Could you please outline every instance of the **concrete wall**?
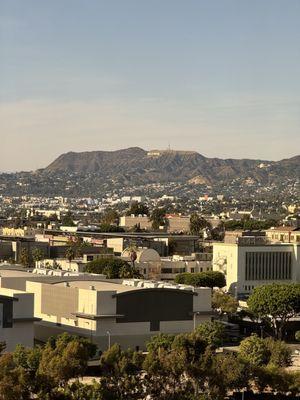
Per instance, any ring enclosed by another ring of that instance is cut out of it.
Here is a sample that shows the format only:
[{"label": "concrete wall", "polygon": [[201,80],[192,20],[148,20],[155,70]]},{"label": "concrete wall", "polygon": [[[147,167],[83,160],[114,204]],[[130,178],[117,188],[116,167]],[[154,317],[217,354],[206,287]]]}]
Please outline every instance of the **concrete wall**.
[{"label": "concrete wall", "polygon": [[34,313],[34,298],[33,294],[19,291],[11,289],[1,288],[0,291],[0,295],[2,295],[15,298],[18,301],[13,301],[13,324],[11,328],[4,328],[0,327],[0,341],[4,341],[6,344],[6,351],[12,351],[18,343],[28,347],[33,347],[34,341],[34,323],[33,319]]}]

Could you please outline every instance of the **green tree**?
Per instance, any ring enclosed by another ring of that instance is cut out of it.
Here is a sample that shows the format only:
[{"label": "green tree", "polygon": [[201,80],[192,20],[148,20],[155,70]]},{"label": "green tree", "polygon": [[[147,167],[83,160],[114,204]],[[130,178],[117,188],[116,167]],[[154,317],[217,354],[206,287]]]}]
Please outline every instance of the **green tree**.
[{"label": "green tree", "polygon": [[107,208],[102,215],[100,221],[101,224],[109,225],[116,224],[117,226],[119,219],[119,215],[118,213],[115,209],[111,208]]},{"label": "green tree", "polygon": [[212,308],[222,315],[223,314],[233,314],[237,312],[238,304],[239,304],[237,300],[232,296],[231,295],[220,290],[215,290],[213,291],[212,302]]},{"label": "green tree", "polygon": [[224,274],[218,271],[205,271],[207,272],[193,273],[185,273],[177,274],[174,279],[175,283],[182,284],[191,285],[197,287],[210,287],[212,288],[217,287],[221,288],[226,286],[226,282]]},{"label": "green tree", "polygon": [[258,318],[270,324],[273,329],[276,338],[282,338],[283,330],[289,320],[297,315],[300,311],[300,284],[271,284],[269,285],[265,285],[255,288],[252,294],[249,298],[247,302],[250,311]]},{"label": "green tree", "polygon": [[56,338],[50,338],[47,342],[42,352],[38,370],[38,374],[49,376],[57,386],[65,386],[70,379],[76,377],[83,376],[86,369],[89,358],[95,354],[96,346],[85,339],[70,335],[66,333],[64,333]]},{"label": "green tree", "polygon": [[146,346],[148,352],[154,352],[158,351],[158,349],[170,350],[175,337],[174,335],[166,334],[161,333],[161,334],[154,336],[148,341]]},{"label": "green tree", "polygon": [[42,249],[38,248],[35,247],[35,249],[34,247],[31,253],[32,253],[32,258],[34,262],[37,262],[42,260],[43,258],[44,260],[44,251]]},{"label": "green tree", "polygon": [[73,246],[71,247],[67,247],[66,250],[65,255],[69,262],[71,263],[72,260],[75,259],[76,255],[76,251]]},{"label": "green tree", "polygon": [[124,232],[125,230],[121,227],[118,226],[105,223],[101,223],[99,227],[99,231],[103,233],[116,232]]},{"label": "green tree", "polygon": [[94,382],[90,384],[84,384],[78,381],[73,382],[66,386],[64,392],[64,396],[66,396],[60,400],[84,400],[82,399],[91,400],[117,400],[116,398],[108,386],[104,384],[102,380],[99,382]]},{"label": "green tree", "polygon": [[247,388],[250,375],[246,363],[234,354],[217,354],[212,358],[212,362],[209,370],[206,389],[208,393],[208,398],[214,400],[225,400],[229,390],[239,390]]},{"label": "green tree", "polygon": [[123,260],[119,258],[111,257],[104,257],[99,259],[92,261],[87,264],[85,268],[85,272],[97,274],[104,274],[107,278],[111,279],[122,278],[129,278],[140,277],[140,275],[136,269],[131,266],[128,262]]},{"label": "green tree", "polygon": [[152,228],[155,230],[157,230],[161,227],[159,226],[164,226],[166,225],[166,221],[165,217],[166,211],[164,208],[155,208],[152,212],[150,218],[151,223],[152,221]]},{"label": "green tree", "polygon": [[245,338],[240,344],[239,351],[240,355],[244,360],[248,362],[253,366],[258,367],[263,365],[267,365],[270,359],[270,352],[265,343],[263,339],[259,338],[255,333],[249,337]]},{"label": "green tree", "polygon": [[273,219],[264,220],[264,221],[246,218],[244,218],[240,221],[226,221],[225,224],[225,228],[227,231],[230,230],[265,230],[270,228],[273,226],[278,226],[278,221]]},{"label": "green tree", "polygon": [[103,353],[100,359],[100,373],[102,377],[101,381],[104,386],[110,389],[111,396],[116,399],[125,400],[129,399],[134,400],[142,399],[143,387],[143,382],[140,376],[143,359],[142,353],[129,350],[123,351],[118,344],[113,344],[107,351]]},{"label": "green tree", "polygon": [[202,217],[201,217],[196,213],[192,213],[190,219],[190,230],[191,234],[195,235],[199,235],[202,233],[203,229],[207,229],[205,228],[211,229],[211,225],[207,220]]},{"label": "green tree", "polygon": [[96,346],[84,339],[65,333],[55,338],[53,337],[48,340],[45,347],[26,348],[18,344],[14,352],[5,354],[0,356],[0,400],[28,400],[33,398],[40,399],[55,400],[63,397],[61,388],[67,385],[69,379],[83,375],[86,369],[88,359],[95,354]]},{"label": "green tree", "polygon": [[269,337],[264,339],[265,344],[270,354],[269,363],[270,366],[281,367],[287,367],[291,365],[292,359],[291,360],[292,353],[290,348],[284,341],[278,340],[273,340],[275,339]]},{"label": "green tree", "polygon": [[0,357],[6,348],[6,342],[2,341],[0,343]]},{"label": "green tree", "polygon": [[218,321],[214,321],[210,322],[205,322],[199,325],[196,329],[196,334],[200,336],[206,341],[207,345],[209,345],[215,347],[219,347],[223,342],[225,338],[225,329],[224,324]]},{"label": "green tree", "polygon": [[255,333],[249,337],[245,338],[240,344],[240,355],[244,360],[248,362],[253,366],[257,367],[266,366],[272,367],[272,366],[281,368],[282,367],[288,367],[291,363],[291,351],[289,347],[282,341],[271,338],[259,338]]},{"label": "green tree", "polygon": [[74,227],[75,225],[74,221],[73,220],[72,214],[69,210],[66,214],[66,215],[63,216],[61,220],[62,225],[65,226]]},{"label": "green tree", "polygon": [[126,213],[127,216],[136,215],[134,216],[143,215],[149,215],[149,211],[148,207],[144,203],[134,202],[133,202],[130,207],[128,211]]},{"label": "green tree", "polygon": [[26,248],[22,248],[20,253],[19,260],[20,264],[21,264],[25,267],[30,267],[31,263],[31,259],[29,250]]},{"label": "green tree", "polygon": [[22,375],[22,371],[17,368],[14,362],[12,353],[4,353],[0,358],[0,400],[22,400],[29,399],[29,395],[23,383]]}]

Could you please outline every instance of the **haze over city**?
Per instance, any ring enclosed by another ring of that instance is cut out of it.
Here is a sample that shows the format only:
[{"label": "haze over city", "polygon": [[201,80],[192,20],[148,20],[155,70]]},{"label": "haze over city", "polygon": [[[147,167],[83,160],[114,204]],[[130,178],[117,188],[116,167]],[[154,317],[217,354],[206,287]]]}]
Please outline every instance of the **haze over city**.
[{"label": "haze over city", "polygon": [[194,150],[209,157],[232,158],[247,158],[277,160],[297,155],[300,144],[300,89],[299,76],[300,50],[299,1],[268,0],[241,1],[195,1],[161,0],[93,1],[85,2],[72,0],[44,2],[33,0],[0,0],[0,44],[1,50],[0,73],[0,126],[1,148],[0,171],[33,170],[47,165],[62,153],[70,151],[99,150],[110,150],[134,146],[164,149],[170,145],[173,149]]},{"label": "haze over city", "polygon": [[293,400],[300,399],[300,150],[300,0],[0,0],[0,400]]}]

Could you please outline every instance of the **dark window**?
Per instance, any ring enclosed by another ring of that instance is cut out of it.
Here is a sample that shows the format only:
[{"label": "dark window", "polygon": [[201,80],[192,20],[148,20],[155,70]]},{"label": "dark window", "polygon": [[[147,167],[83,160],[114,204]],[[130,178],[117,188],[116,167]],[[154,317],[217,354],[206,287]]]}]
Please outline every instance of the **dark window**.
[{"label": "dark window", "polygon": [[2,322],[2,327],[5,328],[12,328],[13,326],[13,301],[10,299],[3,299],[2,301],[1,299],[2,309]]},{"label": "dark window", "polygon": [[117,299],[117,314],[123,315],[117,319],[117,323],[139,322],[154,321],[177,321],[192,320],[193,302],[193,292],[171,289],[150,288],[148,289],[141,289],[120,293],[116,295]]},{"label": "dark window", "polygon": [[291,252],[246,252],[245,281],[258,280],[290,280],[292,275],[291,260]]},{"label": "dark window", "polygon": [[150,321],[150,331],[159,331],[160,329],[160,322],[158,321]]}]

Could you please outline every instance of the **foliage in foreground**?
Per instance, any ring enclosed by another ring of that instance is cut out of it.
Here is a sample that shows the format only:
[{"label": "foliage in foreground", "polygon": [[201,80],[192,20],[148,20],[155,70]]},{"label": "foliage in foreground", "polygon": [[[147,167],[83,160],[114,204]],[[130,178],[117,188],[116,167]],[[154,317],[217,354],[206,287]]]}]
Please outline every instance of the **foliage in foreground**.
[{"label": "foliage in foreground", "polygon": [[119,345],[115,344],[101,356],[97,382],[87,385],[76,380],[70,381],[71,378],[78,378],[86,373],[87,359],[95,353],[95,347],[88,341],[65,334],[48,341],[44,348],[26,349],[20,345],[13,353],[3,354],[0,358],[0,400],[28,400],[34,398],[42,400],[131,400],[153,399],[168,400],[223,400],[229,391],[255,388],[260,391],[266,390],[270,392],[299,394],[300,382],[300,374],[288,372],[283,368],[290,364],[290,353],[284,343],[270,339],[261,339],[256,336],[252,336],[242,341],[240,353],[223,354],[216,351],[224,333],[222,324],[214,323],[206,323],[199,326],[193,333],[174,336],[163,334],[153,337],[147,345],[148,354],[129,350],[122,350]]},{"label": "foliage in foreground", "polygon": [[300,313],[300,284],[275,284],[263,285],[255,288],[252,294],[249,298],[247,302],[250,311],[253,315],[267,324],[273,329],[275,338],[282,339],[283,331],[288,321]]}]

